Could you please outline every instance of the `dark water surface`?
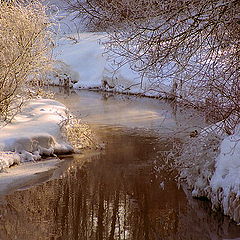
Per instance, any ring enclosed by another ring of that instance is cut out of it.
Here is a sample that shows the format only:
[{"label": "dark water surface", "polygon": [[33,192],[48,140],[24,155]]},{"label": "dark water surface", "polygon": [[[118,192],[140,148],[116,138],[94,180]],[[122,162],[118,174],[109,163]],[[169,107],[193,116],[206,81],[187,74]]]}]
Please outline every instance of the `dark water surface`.
[{"label": "dark water surface", "polygon": [[83,154],[68,156],[62,161],[65,165],[61,178],[48,181],[24,190],[18,191],[5,197],[5,201],[0,206],[0,240],[12,239],[27,240],[49,239],[64,240],[102,240],[124,239],[143,240],[177,240],[240,239],[240,227],[234,224],[227,218],[211,210],[208,202],[192,199],[188,192],[179,187],[175,179],[176,173],[167,162],[166,152],[172,148],[174,138],[179,137],[170,135],[173,129],[184,135],[187,126],[195,127],[199,119],[191,117],[191,113],[185,112],[183,117],[181,110],[173,109],[171,105],[155,100],[123,96],[113,96],[101,93],[91,93],[83,91],[76,93],[58,93],[57,98],[67,105],[76,115],[82,117],[89,122],[99,139],[105,143],[105,150],[99,151],[89,151]]}]

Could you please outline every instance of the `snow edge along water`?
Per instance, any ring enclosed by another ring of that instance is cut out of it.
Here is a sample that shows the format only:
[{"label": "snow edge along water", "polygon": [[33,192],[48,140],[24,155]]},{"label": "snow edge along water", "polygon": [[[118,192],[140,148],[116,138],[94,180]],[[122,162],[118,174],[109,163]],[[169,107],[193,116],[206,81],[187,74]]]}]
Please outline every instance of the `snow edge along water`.
[{"label": "snow edge along water", "polygon": [[66,121],[68,117],[68,110],[64,105],[54,100],[48,99],[36,99],[28,102],[21,112],[14,117],[13,121],[1,129],[0,142],[0,171],[15,164],[19,164],[21,162],[41,160],[42,156],[55,156],[55,154],[60,154],[71,153],[74,151],[71,145],[67,142],[66,138],[62,133],[62,127],[67,123]]}]

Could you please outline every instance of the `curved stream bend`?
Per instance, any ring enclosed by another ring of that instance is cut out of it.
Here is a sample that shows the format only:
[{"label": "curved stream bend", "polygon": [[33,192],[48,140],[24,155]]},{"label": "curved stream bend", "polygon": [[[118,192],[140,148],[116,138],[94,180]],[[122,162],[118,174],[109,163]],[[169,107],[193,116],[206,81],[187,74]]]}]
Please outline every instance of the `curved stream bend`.
[{"label": "curved stream bend", "polygon": [[58,178],[30,188],[17,192],[5,197],[5,201],[0,207],[0,239],[32,239],[87,240],[94,239],[99,240],[103,239],[162,240],[192,239],[196,240],[239,239],[240,235],[240,228],[221,215],[212,212],[208,203],[194,199],[179,188],[174,178],[176,173],[166,163],[166,152],[171,149],[173,137],[169,137],[173,130],[185,134],[183,130],[187,127],[195,127],[199,119],[189,120],[191,112],[182,115],[181,110],[173,110],[171,105],[156,100],[123,96],[116,96],[100,93],[83,91],[79,92],[58,93],[57,98],[69,107],[75,115],[82,118],[90,124],[100,139],[105,142],[107,148],[103,151],[81,155],[74,155],[67,160],[68,167],[60,179]]}]

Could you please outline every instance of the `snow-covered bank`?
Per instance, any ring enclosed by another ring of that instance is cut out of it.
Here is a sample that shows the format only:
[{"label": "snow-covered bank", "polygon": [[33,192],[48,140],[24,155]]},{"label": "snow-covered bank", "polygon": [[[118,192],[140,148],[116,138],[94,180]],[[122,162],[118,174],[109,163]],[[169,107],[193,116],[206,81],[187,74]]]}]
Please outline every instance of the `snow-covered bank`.
[{"label": "snow-covered bank", "polygon": [[55,49],[55,56],[56,60],[55,71],[48,76],[51,85],[66,85],[72,86],[77,89],[98,89],[108,91],[124,93],[141,94],[148,96],[164,96],[171,91],[170,84],[172,83],[168,80],[160,84],[150,81],[145,78],[141,78],[140,74],[132,70],[129,63],[120,66],[118,55],[114,56],[104,50],[104,42],[107,38],[107,33],[102,33],[84,32],[86,33],[70,34],[65,35],[62,39],[58,41],[57,46]]},{"label": "snow-covered bank", "polygon": [[50,156],[56,154],[73,152],[73,149],[61,133],[61,129],[65,122],[68,116],[67,108],[59,102],[48,99],[39,99],[30,101],[23,109],[22,112],[16,115],[12,122],[1,129],[0,140],[0,148],[1,152],[0,157],[0,170],[21,161],[30,161],[39,160],[43,155]]},{"label": "snow-covered bank", "polygon": [[214,208],[221,208],[226,216],[227,214],[236,222],[240,223],[240,124],[233,135],[224,138],[220,146],[220,152],[216,159],[215,167],[215,171],[212,177],[210,184],[211,190],[212,188],[211,201]]},{"label": "snow-covered bank", "polygon": [[206,197],[211,201],[213,209],[222,211],[226,215],[238,223],[240,223],[240,125],[238,125],[233,135],[223,137],[213,132],[201,135],[197,138],[188,142],[185,145],[184,149],[179,159],[181,177],[185,179],[192,192],[192,196],[197,197]]},{"label": "snow-covered bank", "polygon": [[69,86],[78,89],[96,89],[113,92],[140,94],[147,96],[161,96],[165,97],[171,90],[171,80],[167,79],[160,84],[151,81],[145,77],[142,78],[138,72],[132,70],[129,63],[122,64],[122,59],[115,53],[106,51],[104,44],[109,40],[108,34],[104,32],[86,32],[85,28],[74,15],[63,10],[66,7],[62,1],[54,0],[47,0],[48,4],[53,13],[57,27],[56,32],[58,33],[56,37],[55,48],[53,54],[54,58],[56,61],[54,71],[47,76],[50,84]]}]

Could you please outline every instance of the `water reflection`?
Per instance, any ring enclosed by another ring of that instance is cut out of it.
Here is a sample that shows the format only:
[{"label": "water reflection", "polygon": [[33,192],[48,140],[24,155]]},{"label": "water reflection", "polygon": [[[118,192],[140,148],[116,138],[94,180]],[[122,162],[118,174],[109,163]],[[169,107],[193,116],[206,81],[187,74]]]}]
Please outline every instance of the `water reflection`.
[{"label": "water reflection", "polygon": [[85,91],[69,90],[68,95],[64,93],[64,88],[59,89],[54,87],[50,89],[56,93],[56,98],[67,106],[73,114],[92,124],[102,124],[106,125],[131,127],[132,128],[137,127],[146,129],[146,128],[166,134],[180,132],[187,135],[194,129],[204,127],[204,121],[200,113],[191,111],[187,108],[177,108],[172,104],[167,103],[164,101],[154,99],[135,97],[137,96],[120,95],[109,93],[93,92]]},{"label": "water reflection", "polygon": [[171,142],[165,141],[149,132],[115,127],[98,128],[97,133],[106,143],[106,150],[92,155],[86,153],[86,157],[75,155],[69,163],[69,168],[61,178],[30,189],[18,192],[6,197],[6,204],[0,206],[0,239],[27,239],[90,240],[122,240],[126,239],[141,240],[163,240],[192,239],[196,240],[225,239],[232,239],[240,236],[240,229],[226,218],[211,212],[206,202],[197,201],[187,197],[182,189],[178,188],[174,178],[174,172],[164,168],[157,172],[154,168],[154,162],[158,156],[158,164],[165,164],[164,151],[171,148]]}]

